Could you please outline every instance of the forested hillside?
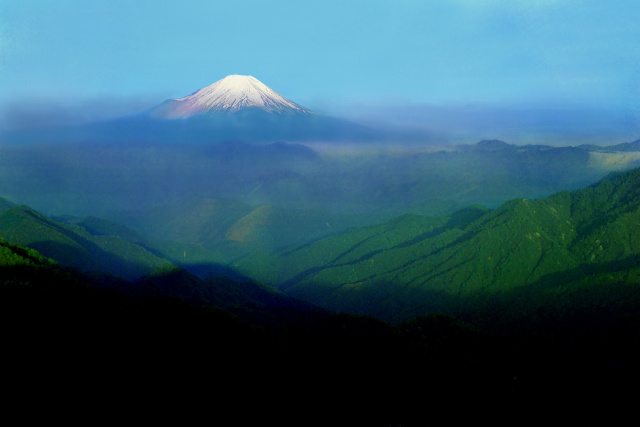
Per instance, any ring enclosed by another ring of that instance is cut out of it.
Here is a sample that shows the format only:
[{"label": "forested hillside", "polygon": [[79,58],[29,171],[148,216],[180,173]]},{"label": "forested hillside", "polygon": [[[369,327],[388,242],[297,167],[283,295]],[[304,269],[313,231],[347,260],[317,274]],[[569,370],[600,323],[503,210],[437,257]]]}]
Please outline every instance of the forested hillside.
[{"label": "forested hillside", "polygon": [[141,244],[137,235],[131,231],[123,234],[123,226],[113,230],[104,229],[105,222],[93,221],[82,223],[85,225],[58,222],[26,206],[11,206],[0,213],[0,237],[8,241],[31,247],[65,265],[75,267],[85,271],[105,271],[130,279],[145,276],[161,266],[171,265],[169,261],[151,252]]},{"label": "forested hillside", "polygon": [[[632,171],[608,177],[596,185],[572,193],[564,192],[538,200],[515,199],[494,210],[486,211],[480,208],[469,208],[450,215],[435,217],[407,215],[385,223],[330,236],[312,244],[273,255],[265,254],[240,260],[234,264],[242,273],[296,296],[332,309],[369,314],[396,321],[435,311],[467,316],[469,312],[503,306],[504,314],[520,317],[531,314],[541,307],[559,305],[567,309],[577,301],[583,309],[592,304],[603,305],[614,304],[619,299],[618,292],[630,291],[640,282],[638,258],[640,253],[640,168]],[[517,304],[517,310],[512,304],[523,299],[528,302]],[[612,285],[617,292],[607,291]]]}]

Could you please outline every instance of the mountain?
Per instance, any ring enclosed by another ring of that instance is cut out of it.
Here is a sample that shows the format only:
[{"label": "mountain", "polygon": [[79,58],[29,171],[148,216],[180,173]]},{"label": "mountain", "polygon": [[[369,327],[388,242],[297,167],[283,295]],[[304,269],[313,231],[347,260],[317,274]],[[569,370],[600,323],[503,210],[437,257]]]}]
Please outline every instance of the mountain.
[{"label": "mountain", "polygon": [[629,142],[613,145],[607,146],[585,145],[579,146],[590,151],[599,152],[640,152],[640,140],[634,140],[636,141]]},{"label": "mountain", "polygon": [[170,119],[187,118],[203,114],[218,113],[235,113],[250,109],[256,109],[272,114],[284,115],[289,114],[298,114],[309,115],[313,113],[283,97],[252,76],[230,75],[183,98],[168,100],[150,111],[152,117]]},{"label": "mountain", "polygon": [[230,75],[183,98],[169,99],[154,107],[139,113],[108,120],[78,124],[8,130],[0,133],[4,143],[18,146],[44,142],[93,144],[165,144],[170,143],[189,144],[216,143],[233,141],[254,142],[356,140],[377,140],[389,138],[390,134],[347,120],[318,114],[287,99],[251,76]]},{"label": "mountain", "polygon": [[[140,126],[153,130],[152,134],[159,140],[176,139],[198,141],[219,141],[223,140],[252,141],[270,141],[331,140],[338,139],[361,140],[378,139],[385,136],[380,132],[346,120],[320,115],[285,98],[252,76],[230,75],[185,97],[177,99],[170,99],[140,115],[121,120],[118,126],[140,136]],[[144,121],[145,117],[152,121]]]},{"label": "mountain", "polygon": [[[141,245],[137,233],[130,231],[122,237],[115,232],[122,232],[124,228],[114,225],[107,227],[104,221],[89,218],[76,224],[58,222],[26,206],[22,205],[9,208],[0,214],[0,238],[35,249],[46,256],[54,259],[64,265],[78,268],[84,271],[93,271],[108,272],[129,279],[138,278],[150,273],[160,267],[171,265],[169,261],[151,252]],[[134,241],[128,241],[125,237],[132,237]],[[78,224],[84,224],[86,228]]]},{"label": "mountain", "polygon": [[309,300],[326,308],[373,315],[390,320],[403,320],[429,312],[446,312],[461,316],[468,321],[491,321],[494,325],[507,318],[533,321],[535,313],[549,312],[551,307],[559,313],[588,313],[596,307],[609,307],[610,313],[622,312],[640,302],[634,289],[640,282],[640,168],[627,172],[613,175],[591,187],[573,192],[563,192],[538,200],[515,199],[490,212],[473,207],[445,216],[432,217],[406,215],[385,223],[326,237],[312,244],[270,256],[263,255],[236,261],[233,267],[256,280],[276,286],[290,295]]},{"label": "mountain", "polygon": [[[109,275],[90,275],[78,270],[70,269],[65,266],[66,262],[58,263],[56,259],[49,258],[33,248],[9,242],[0,237],[0,293],[5,292],[16,285],[25,289],[34,286],[51,293],[50,297],[59,299],[80,300],[88,295],[86,291],[97,294],[109,290],[107,298],[122,297],[137,299],[154,299],[161,304],[163,299],[167,301],[179,301],[195,308],[206,307],[224,310],[244,320],[263,326],[288,322],[293,326],[302,318],[319,320],[327,317],[330,313],[306,302],[292,298],[248,281],[236,281],[227,277],[211,277],[204,279],[195,276],[180,268],[167,264],[156,269],[150,274],[128,281]],[[104,308],[118,311],[121,307],[116,306],[107,308],[112,303],[104,300]],[[60,288],[75,287],[76,295]],[[58,259],[63,259],[65,254],[57,252]],[[61,294],[53,296],[57,291]]]}]

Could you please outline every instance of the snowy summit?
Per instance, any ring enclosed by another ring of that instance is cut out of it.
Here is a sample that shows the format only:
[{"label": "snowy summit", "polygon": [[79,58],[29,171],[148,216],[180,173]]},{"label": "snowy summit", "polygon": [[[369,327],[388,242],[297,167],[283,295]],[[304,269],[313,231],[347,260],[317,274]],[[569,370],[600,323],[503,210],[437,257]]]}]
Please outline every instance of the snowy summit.
[{"label": "snowy summit", "polygon": [[169,119],[186,118],[206,113],[224,112],[232,113],[250,109],[258,109],[273,114],[310,114],[312,112],[296,104],[277,93],[252,76],[230,75],[183,98],[167,100],[153,111],[152,116]]}]

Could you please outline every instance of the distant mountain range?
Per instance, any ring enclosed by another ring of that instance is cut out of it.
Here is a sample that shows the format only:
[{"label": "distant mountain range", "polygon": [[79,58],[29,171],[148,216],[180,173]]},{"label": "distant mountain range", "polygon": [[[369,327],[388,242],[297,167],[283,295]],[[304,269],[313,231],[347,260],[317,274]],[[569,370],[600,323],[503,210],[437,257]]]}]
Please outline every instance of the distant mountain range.
[{"label": "distant mountain range", "polygon": [[450,212],[470,204],[482,204],[494,208],[512,198],[539,198],[564,190],[576,190],[597,181],[612,171],[629,169],[640,165],[640,152],[607,150],[600,146],[598,151],[581,147],[519,146],[498,141],[482,141],[477,144],[446,147],[430,150],[403,150],[377,151],[380,147],[335,147],[335,151],[318,149],[312,145],[285,143],[259,144],[231,141],[226,143],[185,145],[180,143],[62,144],[11,147],[0,146],[0,196],[50,214],[72,214],[115,218],[114,213],[127,210],[147,210],[152,207],[175,205],[188,198],[227,199],[254,206],[269,205],[290,210],[314,210],[350,215],[356,214],[371,215],[377,221],[406,213],[433,214]]}]

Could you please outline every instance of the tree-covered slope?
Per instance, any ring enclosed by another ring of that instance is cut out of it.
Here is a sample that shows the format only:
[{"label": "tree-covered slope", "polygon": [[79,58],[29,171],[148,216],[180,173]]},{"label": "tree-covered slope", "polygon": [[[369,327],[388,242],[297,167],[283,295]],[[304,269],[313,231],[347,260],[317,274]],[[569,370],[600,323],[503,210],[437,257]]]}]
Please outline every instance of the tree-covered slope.
[{"label": "tree-covered slope", "polygon": [[31,247],[65,265],[75,267],[85,271],[103,271],[129,278],[141,277],[161,266],[170,265],[169,261],[152,253],[137,243],[114,234],[91,233],[83,226],[72,224],[64,224],[53,220],[26,206],[14,206],[0,214],[0,237],[8,241]]},{"label": "tree-covered slope", "polygon": [[208,263],[224,263],[253,252],[268,252],[288,246],[303,244],[355,226],[363,220],[362,216],[334,214],[322,211],[306,209],[284,209],[268,204],[255,206],[226,199],[199,198],[193,197],[174,204],[155,208],[144,211],[122,213],[114,216],[114,220],[127,225],[138,230],[154,239],[151,244],[172,260],[188,268]]},{"label": "tree-covered slope", "polygon": [[608,273],[613,282],[637,283],[635,260],[640,253],[640,168],[604,180],[595,186],[571,193],[565,192],[543,199],[533,200],[519,199],[513,200],[492,211],[468,210],[441,217],[404,216],[386,223],[331,236],[295,250],[241,260],[234,265],[244,273],[285,290],[288,294],[307,299],[329,308],[376,315],[387,319],[402,320],[426,312],[441,311],[458,313],[476,304],[494,304],[502,299],[519,296],[524,289],[534,286],[542,290],[535,297],[542,300],[558,296],[551,289],[580,282],[582,287],[590,277],[601,285]]},{"label": "tree-covered slope", "polygon": [[26,247],[7,242],[3,239],[0,239],[0,266],[6,267],[15,266],[50,266],[57,265],[57,263],[49,258],[45,257],[36,250]]}]

